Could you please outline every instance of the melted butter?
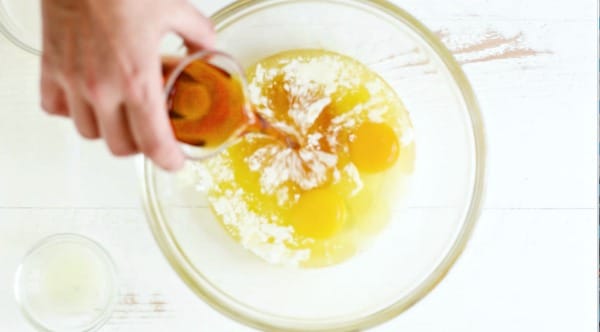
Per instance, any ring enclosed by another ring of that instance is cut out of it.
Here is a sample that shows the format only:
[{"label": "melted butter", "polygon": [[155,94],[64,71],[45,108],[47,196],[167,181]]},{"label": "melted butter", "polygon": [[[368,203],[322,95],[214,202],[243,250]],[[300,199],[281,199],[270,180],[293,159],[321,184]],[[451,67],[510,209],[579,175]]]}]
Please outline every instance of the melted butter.
[{"label": "melted butter", "polygon": [[[391,206],[397,204],[405,178],[412,172],[414,160],[414,144],[411,139],[412,128],[407,112],[393,90],[378,76],[356,60],[331,52],[316,50],[295,50],[278,54],[260,61],[247,72],[252,101],[257,112],[274,126],[296,137],[301,147],[292,149],[269,137],[258,134],[249,134],[219,156],[208,162],[206,167],[213,178],[213,185],[209,193],[210,202],[228,202],[226,208],[213,206],[217,217],[231,236],[253,252],[271,262],[309,267],[327,266],[350,258],[384,228],[389,220]],[[238,211],[232,214],[227,209]]]}]

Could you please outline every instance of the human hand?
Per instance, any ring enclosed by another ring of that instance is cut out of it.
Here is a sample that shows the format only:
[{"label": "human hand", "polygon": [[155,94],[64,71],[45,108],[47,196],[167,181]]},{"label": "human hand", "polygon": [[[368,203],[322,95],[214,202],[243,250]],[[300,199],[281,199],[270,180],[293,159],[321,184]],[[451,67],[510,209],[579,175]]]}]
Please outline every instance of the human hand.
[{"label": "human hand", "polygon": [[215,35],[210,21],[185,0],[42,0],[43,48],[41,82],[42,108],[49,114],[71,117],[81,135],[89,139],[103,138],[113,155],[124,156],[142,152],[164,169],[175,170],[182,166],[184,157],[171,129],[165,105],[159,48],[162,37],[169,32],[175,32],[183,38],[188,48],[195,50],[213,47]]}]

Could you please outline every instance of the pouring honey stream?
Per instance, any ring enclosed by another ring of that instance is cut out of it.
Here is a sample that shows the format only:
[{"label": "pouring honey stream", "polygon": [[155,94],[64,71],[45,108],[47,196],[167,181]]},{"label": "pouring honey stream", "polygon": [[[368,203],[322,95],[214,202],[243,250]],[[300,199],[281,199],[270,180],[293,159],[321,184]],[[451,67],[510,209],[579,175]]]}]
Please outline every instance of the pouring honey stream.
[{"label": "pouring honey stream", "polygon": [[[281,142],[290,148],[297,149],[300,145],[297,139],[273,126],[254,110],[245,93],[245,83],[242,70],[237,66],[232,58],[225,54],[211,51],[198,53],[186,58],[168,56],[162,57],[162,72],[166,88],[166,101],[170,122],[177,140],[188,145],[202,149],[217,149],[242,136],[249,133],[261,133]],[[217,58],[229,62],[228,70],[220,66],[215,60]],[[191,159],[204,159],[195,157]]]}]

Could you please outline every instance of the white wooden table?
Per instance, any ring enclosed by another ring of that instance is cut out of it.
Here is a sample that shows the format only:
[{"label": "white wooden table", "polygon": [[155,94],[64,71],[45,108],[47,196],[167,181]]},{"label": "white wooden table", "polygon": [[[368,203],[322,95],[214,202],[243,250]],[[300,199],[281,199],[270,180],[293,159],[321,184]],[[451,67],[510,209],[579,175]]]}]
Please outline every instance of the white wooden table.
[{"label": "white wooden table", "polygon": [[[499,331],[582,331],[597,331],[597,166],[597,34],[596,2],[592,0],[460,0],[396,0],[399,4],[437,32],[463,65],[479,99],[487,127],[488,151],[487,200],[477,228],[465,253],[441,284],[427,297],[401,316],[374,331]],[[141,209],[134,161],[112,159],[103,144],[85,142],[78,138],[71,122],[45,116],[39,110],[38,78],[39,70],[38,59],[18,49],[0,36],[0,331],[31,331],[19,313],[13,297],[12,282],[14,271],[26,250],[42,237],[59,232],[76,232],[97,239],[112,253],[120,269],[121,288],[117,310],[102,331],[246,331],[250,330],[217,313],[192,294],[171,269],[154,243]],[[208,15],[230,1],[206,0],[200,6]]]}]

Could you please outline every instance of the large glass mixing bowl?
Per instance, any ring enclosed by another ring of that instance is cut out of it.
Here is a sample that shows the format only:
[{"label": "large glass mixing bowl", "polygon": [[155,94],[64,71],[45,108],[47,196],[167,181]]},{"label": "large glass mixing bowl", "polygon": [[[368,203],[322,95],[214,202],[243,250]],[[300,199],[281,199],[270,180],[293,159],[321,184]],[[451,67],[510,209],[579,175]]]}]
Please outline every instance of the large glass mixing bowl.
[{"label": "large glass mixing bowl", "polygon": [[416,147],[416,159],[410,187],[394,208],[392,220],[370,247],[347,261],[331,267],[315,269],[296,269],[269,265],[244,249],[229,236],[214,217],[205,197],[195,188],[198,184],[192,175],[186,172],[171,174],[161,171],[146,159],[143,168],[143,194],[150,226],[161,249],[174,269],[195,293],[218,310],[243,323],[260,329],[282,331],[344,331],[368,328],[398,315],[427,294],[444,276],[464,248],[480,210],[484,172],[484,144],[482,124],[477,104],[468,81],[452,56],[430,31],[404,11],[384,1],[338,0],[249,0],[238,2],[216,13],[213,18],[218,35],[218,48],[234,56],[246,67],[260,59],[284,50],[303,48],[326,49],[350,56],[366,64],[387,81],[405,103],[413,122]]}]

